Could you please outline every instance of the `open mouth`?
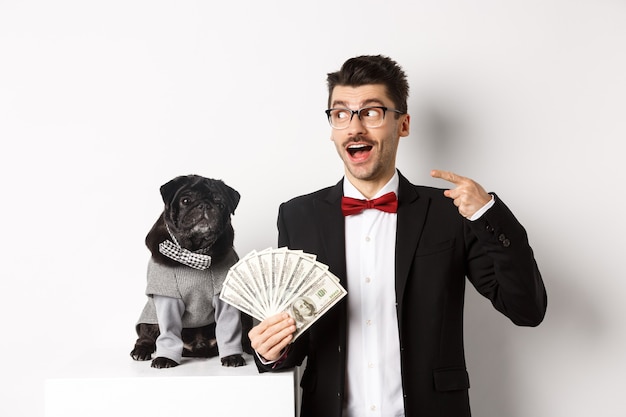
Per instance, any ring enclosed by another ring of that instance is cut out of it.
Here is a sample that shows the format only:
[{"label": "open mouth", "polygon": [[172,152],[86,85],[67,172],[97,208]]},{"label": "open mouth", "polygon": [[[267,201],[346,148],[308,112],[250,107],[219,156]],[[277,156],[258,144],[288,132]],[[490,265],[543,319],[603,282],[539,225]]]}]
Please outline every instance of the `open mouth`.
[{"label": "open mouth", "polygon": [[353,159],[354,158],[359,158],[366,157],[369,152],[371,151],[372,147],[371,145],[363,144],[352,144],[347,147],[347,151]]}]

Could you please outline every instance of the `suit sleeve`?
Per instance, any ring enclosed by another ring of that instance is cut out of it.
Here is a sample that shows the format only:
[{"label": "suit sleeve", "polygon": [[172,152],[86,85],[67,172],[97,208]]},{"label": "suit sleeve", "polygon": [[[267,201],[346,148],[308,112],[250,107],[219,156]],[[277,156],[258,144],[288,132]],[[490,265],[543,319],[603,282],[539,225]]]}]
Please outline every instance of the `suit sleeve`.
[{"label": "suit sleeve", "polygon": [[474,222],[466,221],[466,240],[468,248],[468,278],[479,292],[490,300],[495,308],[506,316],[514,323],[521,326],[537,326],[543,321],[547,306],[547,297],[544,284],[525,230],[505,204],[496,196],[494,205],[480,218]]}]

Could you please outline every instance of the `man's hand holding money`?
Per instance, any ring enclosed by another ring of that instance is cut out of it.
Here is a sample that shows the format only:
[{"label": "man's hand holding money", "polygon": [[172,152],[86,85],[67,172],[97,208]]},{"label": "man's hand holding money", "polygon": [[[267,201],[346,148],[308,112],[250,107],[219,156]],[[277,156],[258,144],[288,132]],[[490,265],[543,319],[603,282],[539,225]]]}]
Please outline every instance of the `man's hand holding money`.
[{"label": "man's hand holding money", "polygon": [[287,313],[280,313],[269,317],[260,322],[257,326],[253,327],[248,334],[250,339],[252,348],[267,362],[273,362],[279,359],[293,339],[293,335],[296,330],[295,320]]}]

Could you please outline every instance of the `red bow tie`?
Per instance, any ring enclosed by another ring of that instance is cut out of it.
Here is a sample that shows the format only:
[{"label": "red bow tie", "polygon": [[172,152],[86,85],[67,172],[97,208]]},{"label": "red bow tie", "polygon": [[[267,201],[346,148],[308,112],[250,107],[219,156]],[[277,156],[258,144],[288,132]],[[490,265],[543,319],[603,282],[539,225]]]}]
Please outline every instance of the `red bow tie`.
[{"label": "red bow tie", "polygon": [[359,213],[366,209],[377,209],[386,212],[393,213],[397,212],[397,206],[398,204],[395,192],[390,192],[380,197],[372,200],[364,200],[347,197],[342,197],[341,207],[344,216],[347,216]]}]

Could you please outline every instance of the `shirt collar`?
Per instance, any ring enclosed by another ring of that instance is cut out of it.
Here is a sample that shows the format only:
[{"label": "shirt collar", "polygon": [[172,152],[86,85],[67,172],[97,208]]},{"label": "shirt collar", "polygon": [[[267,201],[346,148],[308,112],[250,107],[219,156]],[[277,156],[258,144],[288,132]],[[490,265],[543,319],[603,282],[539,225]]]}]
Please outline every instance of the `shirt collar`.
[{"label": "shirt collar", "polygon": [[[389,192],[393,192],[398,196],[399,178],[398,172],[396,168],[394,175],[387,184],[380,189],[374,196],[373,198],[377,198]],[[343,183],[343,188],[344,196],[353,198],[362,199],[366,199],[348,179],[348,178],[344,176]]]}]

